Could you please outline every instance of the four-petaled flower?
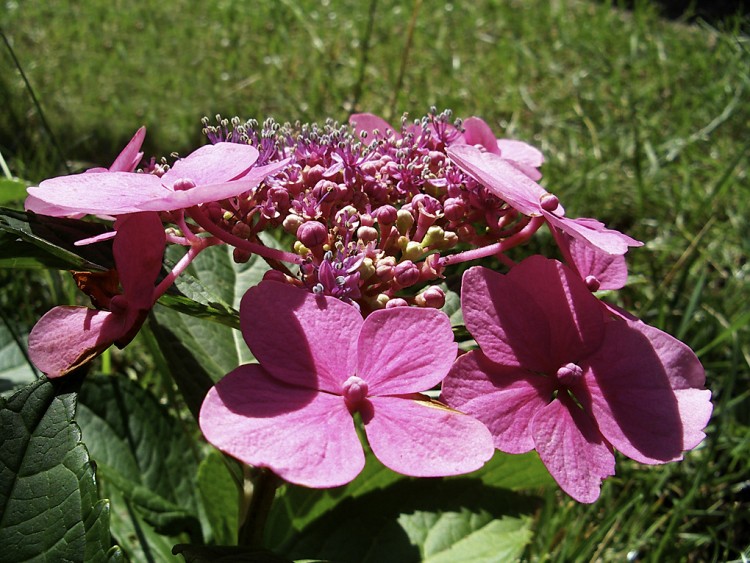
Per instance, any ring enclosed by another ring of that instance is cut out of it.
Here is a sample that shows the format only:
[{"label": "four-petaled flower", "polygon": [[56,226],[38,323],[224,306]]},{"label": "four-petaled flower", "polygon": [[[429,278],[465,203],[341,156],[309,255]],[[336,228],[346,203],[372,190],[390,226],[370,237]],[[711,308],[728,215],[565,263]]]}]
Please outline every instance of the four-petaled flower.
[{"label": "four-petaled flower", "polygon": [[116,295],[99,305],[108,309],[103,310],[74,306],[58,306],[46,313],[36,324],[29,335],[29,355],[34,365],[51,378],[63,376],[99,354],[113,344],[123,347],[134,338],[154,303],[154,284],[160,272],[165,245],[165,232],[157,213],[145,212],[125,215],[115,221],[115,235],[113,249],[116,270],[123,290],[121,295]]},{"label": "four-petaled flower", "polygon": [[498,154],[481,150],[469,144],[457,144],[447,148],[446,152],[453,162],[463,171],[485,186],[489,191],[506,202],[515,209],[526,216],[542,216],[552,228],[556,228],[573,237],[607,254],[624,254],[630,246],[642,246],[641,242],[615,230],[607,229],[603,223],[591,218],[571,219],[565,216],[565,211],[556,196],[548,192],[518,167]]},{"label": "four-petaled flower", "polygon": [[240,311],[242,332],[248,345],[260,364],[245,364],[232,371],[209,391],[200,411],[200,427],[210,443],[248,464],[269,468],[289,482],[312,487],[335,487],[350,482],[363,468],[365,459],[352,415],[359,411],[372,452],[384,465],[399,473],[414,476],[446,476],[474,471],[490,458],[494,449],[488,429],[476,420],[429,399],[419,392],[433,388],[445,377],[458,351],[447,316],[438,310],[407,307],[374,311],[364,320],[356,308],[333,298],[313,294],[276,281],[264,281],[244,294]]},{"label": "four-petaled flower", "polygon": [[705,376],[700,362],[688,347],[667,334],[645,324],[612,317],[573,271],[556,261],[536,255],[518,264],[506,276],[478,266],[464,273],[461,298],[465,323],[481,348],[459,358],[443,384],[442,399],[451,406],[479,418],[491,429],[497,449],[510,453],[522,453],[535,449],[560,487],[579,502],[592,502],[598,498],[602,479],[614,473],[613,448],[642,463],[657,464],[682,459],[682,452],[696,447],[705,436],[703,432],[711,413],[710,392],[703,388]]},{"label": "four-petaled flower", "polygon": [[279,171],[288,164],[288,159],[259,167],[253,167],[258,157],[258,152],[253,146],[223,142],[215,145],[203,146],[184,158],[179,160],[161,176],[129,171],[105,171],[94,174],[86,173],[58,177],[42,181],[38,187],[28,188],[29,197],[26,201],[26,209],[51,216],[65,216],[78,213],[109,215],[114,216],[143,211],[171,211],[234,197],[254,188],[269,175]]}]

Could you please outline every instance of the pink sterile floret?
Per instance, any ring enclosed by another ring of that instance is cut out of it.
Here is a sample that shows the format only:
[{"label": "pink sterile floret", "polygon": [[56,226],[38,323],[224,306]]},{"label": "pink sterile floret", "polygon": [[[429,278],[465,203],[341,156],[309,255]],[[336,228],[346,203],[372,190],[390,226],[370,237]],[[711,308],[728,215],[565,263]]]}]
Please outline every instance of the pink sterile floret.
[{"label": "pink sterile floret", "polygon": [[237,196],[257,186],[265,177],[278,171],[287,165],[287,160],[252,169],[260,153],[252,146],[223,142],[215,145],[203,146],[184,158],[179,160],[162,176],[128,171],[105,171],[94,174],[86,173],[58,177],[43,181],[38,187],[28,188],[29,197],[25,204],[27,210],[54,216],[62,216],[78,213],[109,215],[114,216],[142,211],[171,211]]},{"label": "pink sterile floret", "polygon": [[160,271],[165,245],[165,232],[157,213],[146,212],[126,215],[116,220],[113,248],[115,263],[123,293],[113,297],[107,305],[109,310],[97,310],[84,307],[62,306],[53,308],[38,321],[29,335],[29,354],[33,364],[51,378],[63,376],[102,352],[112,344],[124,346],[136,335],[154,301],[154,283]]},{"label": "pink sterile floret", "polygon": [[612,317],[571,269],[556,261],[536,255],[519,263],[506,276],[478,266],[464,273],[461,299],[465,324],[481,348],[460,357],[443,383],[442,398],[447,404],[477,417],[490,427],[497,448],[508,453],[522,453],[534,449],[563,490],[580,502],[594,502],[599,496],[601,480],[614,473],[613,448],[642,463],[657,464],[681,459],[683,451],[696,447],[705,436],[703,432],[712,411],[709,391],[703,389],[705,377],[701,363],[687,346],[667,334],[641,322]]},{"label": "pink sterile floret", "polygon": [[624,254],[630,246],[641,246],[642,243],[615,230],[607,229],[603,223],[589,218],[572,219],[565,217],[565,211],[556,198],[510,162],[497,154],[480,150],[472,145],[451,145],[446,151],[451,160],[464,172],[486,187],[490,192],[508,203],[512,207],[527,216],[542,216],[552,228],[556,228],[577,239],[605,253],[619,255]]},{"label": "pink sterile floret", "polygon": [[264,281],[247,291],[240,305],[241,327],[245,340],[260,364],[243,365],[232,371],[210,390],[200,411],[200,427],[210,443],[248,464],[269,468],[289,482],[312,487],[334,487],[350,482],[363,468],[365,459],[352,415],[359,411],[372,452],[383,464],[397,472],[414,476],[442,476],[474,471],[492,456],[493,446],[489,431],[478,421],[419,394],[437,385],[449,370],[457,352],[448,317],[438,310],[406,307],[376,311],[363,320],[356,308],[336,299],[311,293],[276,281]]}]

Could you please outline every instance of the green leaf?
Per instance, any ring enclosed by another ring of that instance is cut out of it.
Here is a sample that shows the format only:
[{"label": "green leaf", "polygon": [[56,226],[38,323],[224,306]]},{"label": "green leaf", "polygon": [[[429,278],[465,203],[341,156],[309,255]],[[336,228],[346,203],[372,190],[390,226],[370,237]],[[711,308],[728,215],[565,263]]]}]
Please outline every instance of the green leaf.
[{"label": "green leaf", "polygon": [[[180,420],[174,417],[147,391],[127,378],[97,376],[88,378],[81,391],[77,418],[91,453],[99,468],[100,482],[109,491],[117,491],[132,510],[158,533],[172,535],[187,533],[192,539],[200,539],[201,533],[198,517],[198,501],[196,493],[196,474],[200,457],[191,438],[194,428],[185,428]],[[119,519],[117,526],[113,520],[113,533],[124,548],[129,549],[128,537],[135,533],[132,528],[139,522],[131,518],[129,528],[126,519]]]},{"label": "green leaf", "polygon": [[518,559],[531,537],[531,515],[539,503],[532,497],[525,497],[504,489],[487,486],[478,479],[464,478],[420,480],[403,478],[383,489],[371,491],[358,497],[348,498],[316,520],[279,550],[290,558],[313,557],[338,561],[441,562],[468,561],[503,561]]},{"label": "green leaf", "polygon": [[[481,469],[468,475],[437,480],[414,480],[387,469],[367,450],[365,469],[355,480],[343,487],[321,490],[287,485],[279,491],[267,523],[266,544],[291,557],[317,557],[335,560],[359,560],[365,553],[343,551],[334,553],[326,550],[334,548],[336,542],[331,538],[330,546],[312,545],[314,535],[319,533],[327,538],[334,530],[320,530],[321,522],[340,520],[345,523],[350,516],[345,507],[352,503],[364,502],[352,510],[379,514],[378,498],[392,498],[391,514],[387,518],[390,528],[372,533],[387,535],[383,538],[372,536],[364,522],[358,529],[350,529],[351,539],[339,538],[344,544],[377,543],[394,534],[400,537],[406,533],[412,545],[418,547],[419,557],[403,561],[418,561],[432,553],[426,541],[434,542],[439,532],[418,528],[419,519],[429,522],[437,530],[444,526],[465,530],[466,535],[456,539],[457,545],[441,546],[447,555],[429,555],[437,561],[507,560],[481,556],[483,546],[487,544],[503,553],[507,550],[520,553],[529,538],[529,516],[536,503],[536,498],[515,495],[515,491],[536,489],[555,484],[536,453],[512,455],[499,452]],[[485,494],[490,498],[498,497],[502,501],[495,507],[481,505],[487,514],[475,510],[450,510],[452,500],[445,499],[445,511],[439,500],[431,510],[420,510],[416,525],[410,515],[408,500],[412,487],[416,492],[415,502],[423,503],[431,494],[443,495],[441,487],[457,487],[466,491],[454,493],[466,496],[467,503],[473,494],[477,503]],[[377,549],[378,555],[365,560],[376,561],[386,553]],[[417,552],[400,542],[401,548],[412,554]],[[515,508],[508,513],[503,506],[506,501]],[[501,545],[495,543],[495,533],[506,542]],[[481,529],[468,529],[476,523],[481,523]],[[392,527],[409,528],[405,531],[397,531]],[[429,487],[437,487],[432,494]],[[399,559],[387,557],[388,561]]]},{"label": "green leaf", "polygon": [[[254,255],[246,264],[235,264],[231,256],[231,248],[224,246],[208,248],[188,268],[188,276],[180,276],[176,282],[177,289],[186,294],[181,299],[190,299],[195,306],[192,312],[181,309],[184,314],[158,306],[154,308],[152,316],[152,327],[171,374],[183,395],[190,410],[197,417],[203,399],[212,385],[237,366],[254,360],[240,332],[226,326],[230,324],[226,319],[227,311],[234,311],[233,326],[239,329],[239,320],[236,310],[243,295],[249,287],[258,283],[268,267],[262,259]],[[207,318],[218,322],[210,323],[204,322]],[[171,306],[175,303],[167,301],[166,305]]]},{"label": "green leaf", "polygon": [[0,543],[2,550],[0,557],[5,561],[107,561],[111,543],[109,525],[109,500],[99,500],[93,466],[86,448],[81,441],[81,432],[74,420],[76,406],[75,379],[70,375],[66,380],[53,383],[43,378],[20,390],[7,401],[0,400],[0,426],[3,430],[0,442]]},{"label": "green leaf", "polygon": [[237,546],[204,546],[179,544],[173,547],[172,553],[182,555],[186,563],[291,563],[290,560],[279,556],[269,551]]},{"label": "green leaf", "polygon": [[240,492],[227,467],[224,456],[216,450],[211,450],[201,463],[198,469],[198,489],[212,534],[210,540],[216,545],[233,545],[237,543],[238,518],[238,510]]},{"label": "green leaf", "polygon": [[35,262],[54,268],[60,268],[61,264],[66,268],[81,270],[104,270],[114,267],[110,244],[99,244],[76,247],[74,242],[100,234],[107,230],[106,225],[72,219],[56,218],[17,211],[0,207],[0,232],[13,236],[13,241],[4,248],[1,257],[5,264],[10,264],[12,258],[22,259],[27,257],[28,245],[14,243],[18,241],[28,243],[40,250],[33,257]]},{"label": "green leaf", "polygon": [[0,205],[4,205],[10,202],[20,201],[26,198],[27,194],[26,190],[27,184],[21,180],[6,178],[0,178]]},{"label": "green leaf", "polygon": [[533,490],[556,485],[553,479],[535,451],[522,454],[508,454],[496,451],[492,459],[480,469],[469,475],[480,479],[486,485],[510,489],[514,491]]},{"label": "green leaf", "polygon": [[31,383],[37,379],[37,375],[21,348],[21,344],[13,335],[4,322],[0,322],[0,393]]}]

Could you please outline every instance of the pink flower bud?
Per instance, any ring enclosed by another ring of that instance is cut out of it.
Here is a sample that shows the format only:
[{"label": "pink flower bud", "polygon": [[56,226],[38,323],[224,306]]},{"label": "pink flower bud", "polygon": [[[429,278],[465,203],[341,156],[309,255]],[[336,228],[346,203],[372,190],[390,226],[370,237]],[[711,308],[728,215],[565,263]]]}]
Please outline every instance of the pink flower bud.
[{"label": "pink flower bud", "polygon": [[410,260],[405,260],[396,266],[394,274],[394,278],[397,284],[401,287],[408,287],[418,282],[420,277],[420,269]]},{"label": "pink flower bud", "polygon": [[362,242],[366,244],[378,239],[378,232],[375,228],[366,226],[361,226],[357,231],[357,236]]},{"label": "pink flower bud", "polygon": [[302,177],[305,184],[309,186],[314,186],[322,179],[325,168],[320,165],[316,165],[311,167],[306,168],[302,173]]},{"label": "pink flower bud", "polygon": [[308,248],[314,248],[323,245],[328,239],[328,230],[323,224],[317,221],[308,221],[299,226],[296,234],[299,241]]},{"label": "pink flower bud", "polygon": [[237,222],[232,228],[231,233],[236,236],[243,239],[247,239],[251,233],[251,227],[245,223],[241,222]]},{"label": "pink flower bud", "polygon": [[442,289],[438,287],[431,286],[423,292],[415,297],[415,301],[418,306],[439,309],[445,305],[445,295]]},{"label": "pink flower bud", "polygon": [[393,298],[388,301],[385,306],[386,309],[389,309],[397,307],[408,307],[409,305],[407,301],[402,298]]},{"label": "pink flower bud", "polygon": [[398,216],[396,208],[390,205],[384,205],[373,211],[373,215],[381,226],[389,226],[394,224],[397,220]]},{"label": "pink flower bud", "polygon": [[461,198],[449,198],[445,200],[443,207],[445,217],[450,221],[459,221],[464,218],[466,211],[466,205]]}]

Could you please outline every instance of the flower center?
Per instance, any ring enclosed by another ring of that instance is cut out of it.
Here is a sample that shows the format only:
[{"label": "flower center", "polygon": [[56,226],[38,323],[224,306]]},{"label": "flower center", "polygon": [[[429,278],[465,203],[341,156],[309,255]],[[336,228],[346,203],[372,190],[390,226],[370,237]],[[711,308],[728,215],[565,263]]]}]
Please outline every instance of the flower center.
[{"label": "flower center", "polygon": [[583,375],[583,371],[581,367],[574,363],[568,363],[558,369],[556,375],[559,382],[563,385],[569,387],[579,383]]},{"label": "flower center", "polygon": [[185,191],[194,188],[196,185],[194,181],[190,179],[186,178],[180,178],[175,181],[173,185],[174,191]]},{"label": "flower center", "polygon": [[540,204],[543,209],[549,212],[553,212],[557,208],[559,204],[559,199],[553,194],[549,193],[545,193],[540,199]]},{"label": "flower center", "polygon": [[362,379],[357,376],[350,376],[344,383],[342,389],[343,396],[348,407],[353,411],[357,409],[363,400],[367,397],[368,389],[368,384]]}]

